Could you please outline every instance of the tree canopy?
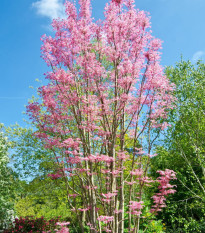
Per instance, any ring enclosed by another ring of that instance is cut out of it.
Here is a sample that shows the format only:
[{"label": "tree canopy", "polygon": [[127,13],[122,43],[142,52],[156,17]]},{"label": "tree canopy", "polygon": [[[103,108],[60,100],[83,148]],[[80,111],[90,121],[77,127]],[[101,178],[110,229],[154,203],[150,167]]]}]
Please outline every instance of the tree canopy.
[{"label": "tree canopy", "polygon": [[170,126],[165,135],[163,143],[163,147],[159,147],[157,151],[158,155],[153,161],[153,168],[163,169],[164,167],[175,170],[177,174],[177,192],[170,200],[168,207],[163,211],[163,217],[171,231],[180,232],[203,232],[205,228],[204,222],[205,218],[205,175],[204,171],[205,167],[205,143],[204,133],[205,125],[205,64],[200,61],[195,64],[191,64],[191,61],[182,61],[177,63],[175,67],[168,67],[166,71],[169,78],[176,86],[175,92],[176,102],[176,106],[170,113],[168,119]]}]

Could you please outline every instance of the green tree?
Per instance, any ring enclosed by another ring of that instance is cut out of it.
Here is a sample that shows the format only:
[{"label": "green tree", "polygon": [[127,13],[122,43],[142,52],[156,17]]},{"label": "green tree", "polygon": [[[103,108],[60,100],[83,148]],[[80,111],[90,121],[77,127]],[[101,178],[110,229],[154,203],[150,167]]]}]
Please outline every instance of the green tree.
[{"label": "green tree", "polygon": [[30,216],[39,217],[44,216],[47,220],[57,216],[61,216],[65,220],[70,218],[70,213],[67,202],[64,184],[61,180],[53,180],[48,177],[41,176],[37,177],[27,184],[25,184],[22,194],[18,198],[15,203],[15,208],[17,215],[23,217]]},{"label": "green tree", "polygon": [[15,197],[15,193],[14,191],[18,181],[15,175],[10,167],[8,167],[9,159],[8,155],[9,143],[3,132],[3,124],[0,124],[0,229],[2,229],[11,219],[13,214],[13,205]]},{"label": "green tree", "polygon": [[5,133],[8,138],[10,142],[10,149],[11,147],[10,156],[14,169],[22,180],[30,181],[37,177],[37,176],[46,175],[53,171],[55,164],[52,160],[51,151],[47,149],[45,149],[42,143],[38,138],[34,136],[32,127],[22,127],[16,124],[12,126],[5,128]]},{"label": "green tree", "polygon": [[152,160],[153,169],[159,169],[168,168],[176,171],[178,180],[176,181],[177,189],[177,193],[169,199],[168,206],[159,217],[162,217],[170,231],[179,232],[205,232],[205,147],[205,70],[205,64],[199,61],[197,64],[193,64],[189,61],[182,61],[174,67],[168,67],[166,70],[167,75],[171,81],[176,85],[175,95],[176,99],[176,106],[170,113],[168,118],[170,126],[165,135],[163,143],[163,147],[159,147],[157,151],[158,156]]},{"label": "green tree", "polygon": [[21,179],[17,197],[16,197],[14,206],[17,216],[21,216],[23,217],[30,216],[39,217],[43,216],[48,219],[61,215],[64,219],[69,218],[70,214],[67,205],[65,186],[61,179],[53,180],[49,177],[49,173],[55,173],[57,168],[56,162],[52,158],[52,152],[48,149],[46,149],[40,140],[33,135],[33,127],[25,128],[18,125],[8,127],[4,127],[5,135],[7,136],[10,143],[10,149],[11,164],[14,169]]}]

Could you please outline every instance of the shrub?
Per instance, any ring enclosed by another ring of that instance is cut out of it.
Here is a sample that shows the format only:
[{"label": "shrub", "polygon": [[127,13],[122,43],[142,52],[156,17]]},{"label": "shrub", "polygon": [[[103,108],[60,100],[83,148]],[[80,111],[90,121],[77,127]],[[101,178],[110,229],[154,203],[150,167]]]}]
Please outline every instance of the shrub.
[{"label": "shrub", "polygon": [[56,232],[63,233],[67,233],[69,232],[67,228],[65,226],[69,224],[70,223],[59,223],[60,217],[58,217],[48,220],[44,219],[43,215],[41,218],[34,218],[31,216],[32,217],[28,217],[24,218],[20,217],[20,219],[16,218],[15,217],[14,225],[11,225],[9,229],[4,230],[4,233],[22,232],[23,233],[27,232],[28,233],[38,233],[36,232],[43,233],[49,232],[51,233]]}]

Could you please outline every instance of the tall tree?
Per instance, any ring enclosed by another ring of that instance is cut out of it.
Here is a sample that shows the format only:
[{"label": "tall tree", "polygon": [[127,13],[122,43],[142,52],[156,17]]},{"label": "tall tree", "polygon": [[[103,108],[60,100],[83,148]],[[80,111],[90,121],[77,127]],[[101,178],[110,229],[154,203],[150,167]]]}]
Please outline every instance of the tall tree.
[{"label": "tall tree", "polygon": [[[155,39],[151,34],[149,18],[145,12],[136,10],[134,4],[134,0],[112,0],[105,6],[105,20],[94,23],[91,17],[91,11],[90,0],[79,0],[79,14],[74,4],[67,1],[65,5],[67,18],[62,20],[54,20],[52,24],[55,31],[54,37],[44,35],[42,39],[43,43],[42,49],[43,57],[52,70],[46,76],[50,83],[38,89],[43,102],[31,102],[28,107],[28,113],[38,129],[35,134],[44,141],[44,146],[52,151],[59,166],[57,173],[50,175],[55,179],[62,177],[66,183],[68,200],[70,206],[74,214],[78,217],[82,232],[84,223],[90,227],[91,232],[124,232],[124,220],[128,221],[129,232],[139,232],[141,218],[145,216],[143,205],[144,192],[145,186],[155,182],[148,177],[148,168],[153,144],[159,133],[167,126],[166,122],[161,122],[160,118],[166,118],[167,110],[172,108],[172,95],[173,87],[163,73],[163,69],[159,64],[161,43],[159,39]],[[176,177],[172,170],[159,171],[160,176],[157,180],[160,184],[158,193],[153,196],[154,203],[150,211],[151,216],[164,206],[165,196],[174,191],[168,181]],[[127,134],[132,140],[132,144],[129,149],[132,153],[126,152]],[[143,154],[147,154],[146,164],[142,164],[142,158]],[[131,160],[130,166],[125,166],[127,160]],[[140,141],[145,151],[138,147]],[[70,185],[69,180],[76,181]]]},{"label": "tall tree", "polygon": [[170,204],[160,217],[163,217],[171,231],[180,232],[205,232],[205,145],[205,134],[204,136],[205,125],[205,64],[199,61],[195,64],[191,64],[191,61],[182,61],[177,63],[175,67],[168,67],[166,72],[171,82],[175,83],[176,87],[174,94],[176,98],[176,106],[170,113],[168,119],[170,125],[169,130],[165,133],[164,148],[158,148],[158,157],[152,160],[154,169],[162,169],[165,167],[170,169],[174,168],[177,173],[177,194],[170,199]]}]

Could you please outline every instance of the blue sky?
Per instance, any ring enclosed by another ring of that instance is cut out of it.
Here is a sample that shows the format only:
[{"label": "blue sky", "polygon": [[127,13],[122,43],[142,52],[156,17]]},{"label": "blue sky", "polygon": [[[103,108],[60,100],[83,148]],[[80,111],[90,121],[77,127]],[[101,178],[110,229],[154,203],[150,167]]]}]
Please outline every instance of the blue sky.
[{"label": "blue sky", "polygon": [[[45,34],[51,34],[49,25],[53,17],[63,16],[63,0],[1,0],[0,15],[1,28],[0,39],[0,68],[1,74],[0,97],[0,122],[8,126],[17,122],[24,127],[25,124],[22,118],[25,118],[24,111],[29,98],[36,93],[35,88],[41,84],[35,79],[44,80],[43,74],[48,71],[48,67],[40,57],[41,35]],[[151,18],[153,35],[164,41],[162,53],[162,66],[174,65],[180,59],[181,54],[186,61],[188,59],[194,62],[198,59],[205,59],[205,0],[136,0],[136,8],[150,12]],[[107,0],[92,0],[93,12],[94,19],[102,18],[104,6]],[[28,87],[33,85],[34,89]]]}]

